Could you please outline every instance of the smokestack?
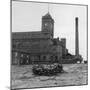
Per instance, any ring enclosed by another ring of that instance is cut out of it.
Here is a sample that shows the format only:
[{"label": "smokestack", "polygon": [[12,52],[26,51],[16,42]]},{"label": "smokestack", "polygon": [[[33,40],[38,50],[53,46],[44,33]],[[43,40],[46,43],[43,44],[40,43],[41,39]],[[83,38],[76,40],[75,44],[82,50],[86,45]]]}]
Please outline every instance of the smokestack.
[{"label": "smokestack", "polygon": [[79,38],[78,27],[78,17],[76,17],[75,20],[75,29],[76,27],[75,36],[75,55],[78,56],[79,56],[79,40],[78,36]]}]

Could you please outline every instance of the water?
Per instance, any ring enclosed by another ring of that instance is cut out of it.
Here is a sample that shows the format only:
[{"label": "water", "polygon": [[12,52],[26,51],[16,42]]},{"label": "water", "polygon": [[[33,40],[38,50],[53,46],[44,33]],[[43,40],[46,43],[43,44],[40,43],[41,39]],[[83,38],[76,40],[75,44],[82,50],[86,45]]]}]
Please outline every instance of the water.
[{"label": "water", "polygon": [[65,72],[64,73],[53,76],[37,76],[33,75],[32,70],[32,65],[16,66],[12,66],[12,72],[11,70],[12,75],[11,77],[12,83],[11,81],[11,86],[13,89],[16,88],[30,88],[43,87],[58,86],[63,86],[70,85],[68,86],[73,85],[82,85],[87,84],[87,82],[88,76],[87,78],[88,71],[87,71],[88,69],[87,64],[65,64],[64,63],[63,68]]}]

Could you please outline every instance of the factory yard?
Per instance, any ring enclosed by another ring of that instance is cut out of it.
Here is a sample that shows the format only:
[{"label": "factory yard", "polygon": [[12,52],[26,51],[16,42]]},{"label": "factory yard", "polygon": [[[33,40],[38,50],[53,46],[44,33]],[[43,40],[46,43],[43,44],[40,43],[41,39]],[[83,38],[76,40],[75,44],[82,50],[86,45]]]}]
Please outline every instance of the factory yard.
[{"label": "factory yard", "polygon": [[18,66],[12,65],[11,76],[11,85],[12,89],[19,88],[30,88],[45,87],[60,86],[75,85],[83,85],[87,84],[88,79],[87,74],[88,74],[87,69],[88,68],[87,64],[64,64],[63,67],[65,71],[65,73],[60,74],[53,76],[37,76],[33,75],[32,70],[32,65],[26,65]]}]

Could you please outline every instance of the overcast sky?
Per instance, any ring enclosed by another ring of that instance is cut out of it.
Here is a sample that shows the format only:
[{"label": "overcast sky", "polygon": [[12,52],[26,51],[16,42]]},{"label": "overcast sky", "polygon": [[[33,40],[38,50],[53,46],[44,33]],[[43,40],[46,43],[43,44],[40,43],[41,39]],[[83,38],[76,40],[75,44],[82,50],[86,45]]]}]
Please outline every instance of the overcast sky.
[{"label": "overcast sky", "polygon": [[[87,43],[86,45],[87,41],[87,7],[85,6],[81,6],[60,4],[49,4],[49,11],[51,15],[55,22],[54,25],[54,37],[65,38],[66,38],[66,45],[70,53],[75,54],[75,17],[78,17],[79,19],[79,49],[80,53],[85,60],[87,59]],[[41,20],[42,16],[44,16],[48,11],[48,4],[46,3],[42,3],[26,2],[19,2],[13,1],[12,4],[12,32],[19,32],[36,31],[41,31],[41,24],[42,26]]]}]

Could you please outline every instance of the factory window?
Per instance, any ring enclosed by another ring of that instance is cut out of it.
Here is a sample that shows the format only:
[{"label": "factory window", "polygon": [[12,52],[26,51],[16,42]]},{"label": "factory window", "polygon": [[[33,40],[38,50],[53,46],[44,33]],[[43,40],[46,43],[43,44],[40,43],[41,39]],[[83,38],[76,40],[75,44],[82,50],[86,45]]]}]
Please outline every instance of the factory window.
[{"label": "factory window", "polygon": [[56,45],[57,45],[57,41],[53,41],[53,44]]},{"label": "factory window", "polygon": [[23,57],[23,54],[21,54],[21,57]]},{"label": "factory window", "polygon": [[16,53],[15,51],[15,57],[19,56],[18,55],[17,51]]},{"label": "factory window", "polygon": [[50,56],[50,60],[53,60],[53,56]]},{"label": "factory window", "polygon": [[55,62],[58,62],[58,56],[55,56]]},{"label": "factory window", "polygon": [[46,60],[46,56],[43,56],[43,60]]},{"label": "factory window", "polygon": [[59,57],[55,56],[55,60],[59,59],[57,58]]},{"label": "factory window", "polygon": [[39,61],[40,60],[40,56],[38,56]]}]

